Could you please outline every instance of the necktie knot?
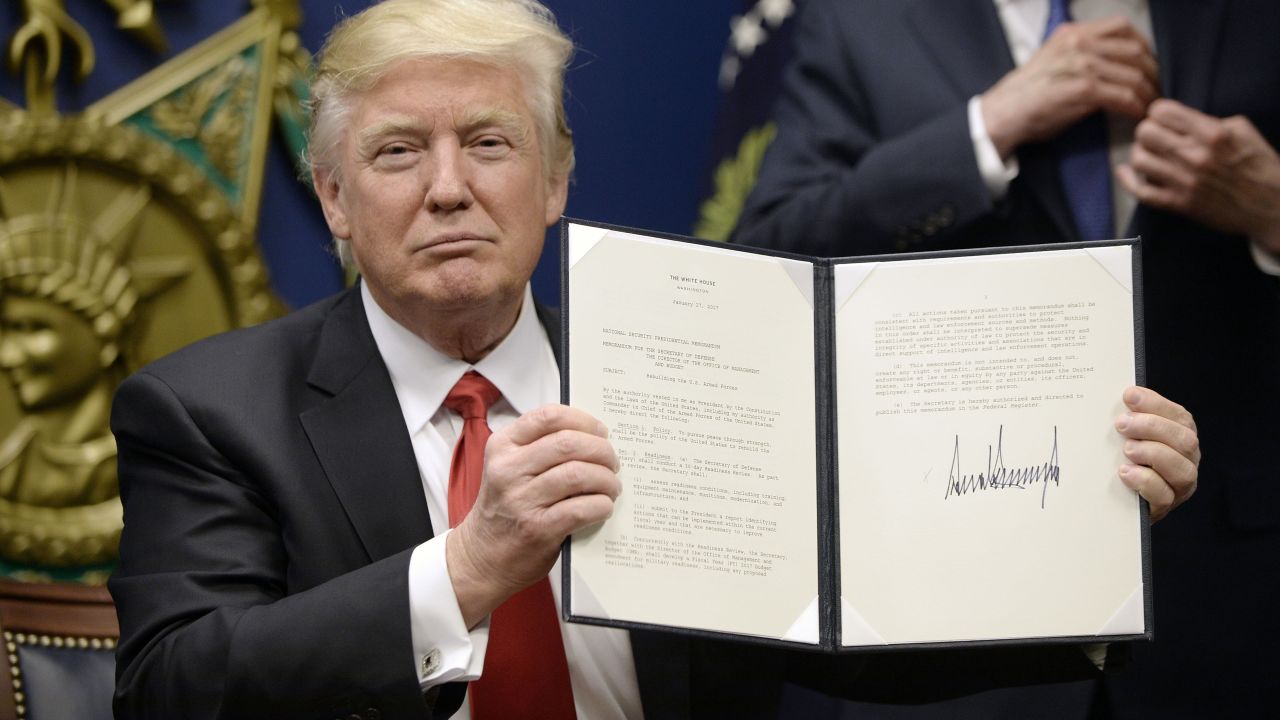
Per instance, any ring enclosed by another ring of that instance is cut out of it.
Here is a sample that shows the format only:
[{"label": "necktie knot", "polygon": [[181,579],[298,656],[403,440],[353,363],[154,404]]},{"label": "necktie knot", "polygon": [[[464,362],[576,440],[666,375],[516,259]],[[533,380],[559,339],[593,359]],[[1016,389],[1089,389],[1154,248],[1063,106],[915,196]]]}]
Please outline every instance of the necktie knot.
[{"label": "necktie knot", "polygon": [[445,406],[461,415],[465,420],[486,419],[487,411],[500,396],[500,391],[484,376],[472,370],[464,374],[449,392],[444,402]]},{"label": "necktie knot", "polygon": [[1071,22],[1072,18],[1069,7],[1069,0],[1050,0],[1049,16],[1043,37],[1047,39],[1059,25],[1067,22]]}]

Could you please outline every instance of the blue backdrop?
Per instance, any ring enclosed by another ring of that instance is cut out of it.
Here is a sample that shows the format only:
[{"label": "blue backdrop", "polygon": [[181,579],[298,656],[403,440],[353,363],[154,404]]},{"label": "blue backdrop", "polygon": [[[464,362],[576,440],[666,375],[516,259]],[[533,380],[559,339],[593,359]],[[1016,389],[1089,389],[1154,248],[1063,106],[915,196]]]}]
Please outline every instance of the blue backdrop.
[{"label": "blue backdrop", "polygon": [[[579,48],[568,78],[567,110],[577,143],[579,163],[566,212],[573,216],[675,233],[691,233],[712,157],[709,149],[718,101],[717,74],[731,16],[740,8],[739,0],[698,0],[694,2],[634,0],[546,0]],[[99,60],[93,73],[83,85],[71,84],[64,69],[58,110],[68,113],[82,108],[237,19],[249,9],[250,0],[157,0],[156,13],[171,45],[167,54],[157,55],[115,28],[116,16],[105,0],[65,0],[66,8],[92,35]],[[327,250],[328,234],[314,200],[297,182],[291,160],[277,137],[268,166],[259,241],[278,293],[293,308],[329,294],[342,286],[342,275]],[[367,0],[300,0],[305,19],[301,32],[306,49],[315,52],[335,19],[366,7]],[[551,236],[534,280],[535,291],[543,301],[558,303],[558,242]],[[5,2],[0,10],[0,36],[6,43],[22,18],[19,2]],[[25,103],[19,80],[7,71],[0,74],[0,95],[20,105]]]}]

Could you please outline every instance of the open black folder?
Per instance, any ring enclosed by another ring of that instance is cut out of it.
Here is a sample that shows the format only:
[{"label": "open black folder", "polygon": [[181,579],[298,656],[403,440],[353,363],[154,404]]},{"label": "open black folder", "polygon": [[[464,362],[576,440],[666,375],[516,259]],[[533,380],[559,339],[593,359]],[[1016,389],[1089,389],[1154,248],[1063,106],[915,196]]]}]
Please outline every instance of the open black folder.
[{"label": "open black folder", "polygon": [[1098,641],[1150,637],[1152,619],[1147,508],[1118,478],[1123,439],[1113,428],[1125,387],[1142,381],[1138,240],[835,259],[803,257],[566,219],[562,220],[562,400],[603,420],[621,460],[622,493],[609,520],[567,540],[562,560],[562,610],[569,621],[624,627],[645,627],[833,651],[1005,643]]}]

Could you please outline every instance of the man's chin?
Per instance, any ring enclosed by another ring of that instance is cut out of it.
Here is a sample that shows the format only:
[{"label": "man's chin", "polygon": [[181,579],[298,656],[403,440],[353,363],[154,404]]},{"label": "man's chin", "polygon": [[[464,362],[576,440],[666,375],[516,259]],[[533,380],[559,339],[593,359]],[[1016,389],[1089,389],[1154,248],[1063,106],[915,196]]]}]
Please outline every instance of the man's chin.
[{"label": "man's chin", "polygon": [[500,315],[507,311],[519,308],[522,297],[523,286],[514,286],[510,284],[501,284],[475,277],[471,278],[457,278],[435,283],[424,292],[424,300],[433,308],[439,311],[459,313],[477,312],[492,313]]}]

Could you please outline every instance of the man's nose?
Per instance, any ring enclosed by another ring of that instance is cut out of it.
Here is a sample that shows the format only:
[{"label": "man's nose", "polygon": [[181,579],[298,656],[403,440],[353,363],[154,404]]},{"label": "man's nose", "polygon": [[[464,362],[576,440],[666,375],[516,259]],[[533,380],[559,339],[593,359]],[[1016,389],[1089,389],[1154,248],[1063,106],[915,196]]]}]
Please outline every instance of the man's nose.
[{"label": "man's nose", "polygon": [[437,149],[429,166],[428,185],[425,198],[427,209],[431,211],[451,210],[468,207],[472,200],[470,184],[470,169],[466,160],[465,153],[461,147],[443,147]]}]

